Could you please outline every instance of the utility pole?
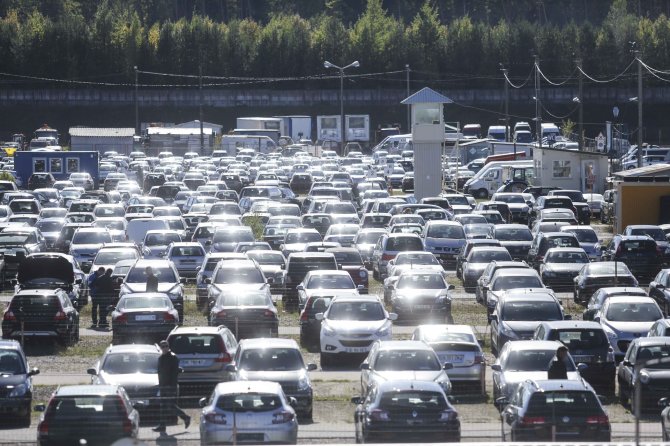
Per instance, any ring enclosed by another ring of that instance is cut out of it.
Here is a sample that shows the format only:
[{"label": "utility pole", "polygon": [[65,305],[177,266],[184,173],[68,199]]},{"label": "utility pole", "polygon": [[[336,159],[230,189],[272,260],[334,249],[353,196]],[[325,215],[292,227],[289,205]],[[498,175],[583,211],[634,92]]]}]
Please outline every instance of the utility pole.
[{"label": "utility pole", "polygon": [[138,137],[141,131],[139,123],[139,118],[138,95],[138,67],[134,65],[135,81],[134,97],[135,113],[135,131]]},{"label": "utility pole", "polygon": [[638,130],[637,139],[637,166],[642,168],[642,155],[643,133],[643,100],[642,77],[642,63],[640,58],[640,54],[639,50],[634,50],[633,52],[637,61],[638,69]]},{"label": "utility pole", "polygon": [[509,86],[507,80],[507,76],[508,70],[504,68],[500,68],[504,76],[504,85],[505,107],[505,138],[506,142],[510,142],[509,109]]},{"label": "utility pole", "polygon": [[203,116],[203,101],[202,68],[202,62],[200,62],[199,69],[199,107],[200,141],[200,154],[204,156],[204,139]]},{"label": "utility pole", "polygon": [[579,150],[584,150],[583,122],[583,85],[582,62],[581,58],[576,60],[577,66],[579,73],[579,78],[578,97],[579,101],[578,103],[579,107],[578,108],[579,112],[578,117],[578,138]]},{"label": "utility pole", "polygon": [[542,120],[540,110],[540,57],[536,53],[535,58],[535,136],[537,140],[538,147],[542,147]]},{"label": "utility pole", "polygon": [[[410,97],[410,66],[411,65],[407,64],[405,65],[406,71],[406,97]],[[411,133],[412,129],[411,128],[411,107],[408,103],[407,108],[407,133]]]}]

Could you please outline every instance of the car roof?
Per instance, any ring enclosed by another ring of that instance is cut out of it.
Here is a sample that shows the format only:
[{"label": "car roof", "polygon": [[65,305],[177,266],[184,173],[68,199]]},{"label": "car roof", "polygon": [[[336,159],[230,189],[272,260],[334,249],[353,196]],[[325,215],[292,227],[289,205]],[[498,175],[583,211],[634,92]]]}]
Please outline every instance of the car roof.
[{"label": "car roof", "polygon": [[471,326],[468,325],[458,324],[453,325],[449,324],[421,324],[415,328],[425,332],[434,332],[441,331],[451,333],[465,333],[475,335],[475,334]]},{"label": "car roof", "polygon": [[531,382],[537,387],[539,391],[592,391],[591,387],[587,383],[580,379],[575,380],[563,379],[553,379],[551,380],[535,380]]},{"label": "car roof", "polygon": [[524,301],[529,300],[534,302],[537,301],[556,301],[557,299],[551,290],[539,288],[527,288],[522,289],[512,289],[504,291],[501,297],[502,300],[509,301]]},{"label": "car roof", "polygon": [[432,347],[431,347],[422,341],[410,340],[393,340],[389,341],[379,341],[379,349],[395,351],[398,350],[415,350],[419,349],[424,350],[432,350]]},{"label": "car roof", "polygon": [[603,328],[599,323],[591,321],[580,321],[565,320],[561,321],[546,321],[541,323],[551,329],[573,329],[571,328],[580,329],[597,329],[599,330]]},{"label": "car roof", "polygon": [[377,387],[380,393],[409,390],[422,391],[430,391],[443,393],[443,391],[439,384],[433,381],[411,380],[390,380],[379,383]]},{"label": "car roof", "polygon": [[520,340],[507,343],[504,347],[511,350],[555,350],[559,347],[564,345],[560,341],[537,340]]},{"label": "car roof", "polygon": [[299,349],[297,342],[293,339],[285,338],[247,338],[240,341],[239,346],[241,348],[290,348]]},{"label": "car roof", "polygon": [[96,396],[117,395],[120,386],[112,385],[73,385],[71,386],[62,386],[58,388],[53,396],[60,397],[89,396]]},{"label": "car roof", "polygon": [[370,295],[340,295],[334,297],[331,302],[331,307],[333,302],[352,302],[381,303],[378,297],[374,295],[370,296]]},{"label": "car roof", "polygon": [[576,252],[585,253],[584,249],[580,247],[555,247],[547,250],[545,257],[550,253],[559,252]]},{"label": "car roof", "polygon": [[509,223],[511,224],[503,224],[495,225],[494,227],[494,231],[498,229],[528,229],[528,225]]},{"label": "car roof", "polygon": [[111,345],[106,349],[105,354],[116,353],[131,353],[137,352],[160,353],[160,350],[156,344],[122,344],[118,345]]},{"label": "car roof", "polygon": [[494,275],[499,276],[504,276],[502,275],[510,276],[514,275],[533,276],[538,276],[537,272],[533,268],[515,267],[507,268],[495,271]]},{"label": "car roof", "polygon": [[178,334],[217,334],[221,328],[227,328],[224,326],[190,326],[186,327],[182,326],[178,326],[170,332],[170,336]]},{"label": "car roof", "polygon": [[281,388],[280,383],[268,381],[230,381],[217,384],[215,389],[215,393],[220,394],[256,393],[272,393],[281,394]]},{"label": "car roof", "polygon": [[665,345],[670,345],[670,337],[662,336],[656,336],[652,337],[643,337],[637,338],[633,341],[637,342],[638,346],[644,347],[648,346]]},{"label": "car roof", "polygon": [[606,302],[610,304],[615,303],[654,303],[655,301],[650,297],[646,296],[630,295],[624,296],[612,296],[608,298]]}]

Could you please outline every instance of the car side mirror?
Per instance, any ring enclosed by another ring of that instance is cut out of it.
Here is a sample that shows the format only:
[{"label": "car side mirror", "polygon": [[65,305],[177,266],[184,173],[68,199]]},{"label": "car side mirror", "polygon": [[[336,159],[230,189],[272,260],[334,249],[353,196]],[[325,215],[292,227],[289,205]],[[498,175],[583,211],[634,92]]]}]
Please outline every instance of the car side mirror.
[{"label": "car side mirror", "polygon": [[40,370],[37,368],[33,368],[28,372],[28,376],[32,376],[40,374]]},{"label": "car side mirror", "polygon": [[483,287],[482,285],[482,289],[485,291],[489,291],[489,287],[488,285],[484,285]]},{"label": "car side mirror", "polygon": [[116,279],[116,281],[119,285],[122,284],[124,279],[121,277],[120,277]]},{"label": "car side mirror", "polygon": [[289,400],[289,404],[293,407],[295,408],[298,404],[297,399],[294,397],[290,397]]},{"label": "car side mirror", "polygon": [[364,285],[360,284],[358,285],[357,286],[357,290],[361,291],[364,290],[365,286],[364,288]]},{"label": "car side mirror", "polygon": [[233,364],[229,364],[225,366],[225,371],[231,373],[235,373],[237,372],[237,368],[236,365]]},{"label": "car side mirror", "polygon": [[210,240],[206,240],[205,242],[205,246],[210,246],[212,245],[212,241]]},{"label": "car side mirror", "polygon": [[76,279],[75,282],[76,284],[80,284],[82,283],[82,279],[78,278],[80,279]]},{"label": "car side mirror", "polygon": [[316,313],[314,317],[315,317],[315,320],[320,321],[322,321],[324,318],[324,313]]},{"label": "car side mirror", "polygon": [[205,278],[204,281],[205,284],[210,284],[212,283],[212,279],[210,278]]},{"label": "car side mirror", "polygon": [[488,316],[488,319],[489,323],[495,321],[497,322],[498,320],[498,318],[496,314],[492,314]]},{"label": "car side mirror", "polygon": [[398,318],[398,317],[397,313],[392,313],[394,312],[390,313],[389,314],[388,319],[392,321],[396,321]]},{"label": "car side mirror", "polygon": [[662,284],[658,283],[657,282],[656,287],[659,290],[664,290],[665,288],[666,287]]},{"label": "car side mirror", "polygon": [[304,285],[300,284],[298,285],[297,285],[296,289],[299,291],[303,291],[305,290]]},{"label": "car side mirror", "polygon": [[308,363],[306,369],[307,367],[307,371],[314,371],[318,369],[318,366],[314,363]]},{"label": "car side mirror", "polygon": [[594,318],[593,316],[593,321],[596,322],[598,322],[598,324],[601,320],[600,316],[595,316]]},{"label": "car side mirror", "polygon": [[450,291],[455,289],[455,286],[453,284],[449,284],[447,289]]},{"label": "car side mirror", "polygon": [[501,372],[502,372],[502,369],[500,364],[492,364],[491,367],[492,371]]},{"label": "car side mirror", "polygon": [[449,362],[447,362],[443,364],[443,369],[445,370],[449,370],[454,368],[454,365],[451,363]]},{"label": "car side mirror", "polygon": [[369,370],[370,368],[370,367],[369,363],[364,362],[363,364],[362,362],[359,368],[361,369],[359,370]]},{"label": "car side mirror", "polygon": [[87,370],[87,374],[94,376],[98,375],[97,374],[97,372],[95,368],[88,368]]},{"label": "car side mirror", "polygon": [[115,309],[116,308],[112,305],[108,305],[110,306],[106,306],[108,307],[106,308],[108,312],[113,312]]},{"label": "car side mirror", "polygon": [[503,407],[507,405],[508,403],[508,399],[505,397],[500,397],[495,400],[495,405],[498,407]]},{"label": "car side mirror", "polygon": [[181,284],[185,284],[187,283],[187,279],[185,278],[180,278],[179,281]]},{"label": "car side mirror", "polygon": [[564,316],[564,320],[572,320],[572,315],[568,314],[565,314]]},{"label": "car side mirror", "polygon": [[270,277],[269,276],[266,280],[267,284],[273,284],[274,282],[274,278]]},{"label": "car side mirror", "polygon": [[668,407],[670,404],[670,398],[666,397],[659,399],[658,404],[658,406],[663,407]]},{"label": "car side mirror", "polygon": [[350,401],[352,402],[350,403],[357,404],[355,405],[361,404],[362,398],[359,396],[355,396],[357,397],[352,397]]},{"label": "car side mirror", "polygon": [[581,363],[577,364],[577,369],[580,374],[584,372],[589,368],[588,364],[584,363]]},{"label": "car side mirror", "polygon": [[281,264],[280,267],[281,270],[285,270],[286,266],[285,264]]},{"label": "car side mirror", "polygon": [[146,406],[145,402],[140,400],[133,402],[132,406],[134,409],[139,410],[144,409]]},{"label": "car side mirror", "polygon": [[46,405],[44,404],[39,404],[34,406],[34,410],[37,412],[44,412],[46,409]]},{"label": "car side mirror", "polygon": [[623,360],[622,363],[623,365],[628,367],[632,367],[634,365],[628,360]]},{"label": "car side mirror", "polygon": [[198,402],[199,406],[199,407],[203,408],[206,407],[207,403],[207,398],[203,397],[204,398],[200,398]]}]

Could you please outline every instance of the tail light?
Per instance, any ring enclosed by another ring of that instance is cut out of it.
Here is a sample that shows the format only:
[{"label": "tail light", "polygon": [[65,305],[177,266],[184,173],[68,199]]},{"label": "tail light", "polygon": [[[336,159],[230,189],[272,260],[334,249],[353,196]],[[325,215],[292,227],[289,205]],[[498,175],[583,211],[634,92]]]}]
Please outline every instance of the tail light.
[{"label": "tail light", "polygon": [[227,316],[227,312],[224,310],[217,312],[216,315],[219,318],[225,318]]},{"label": "tail light", "polygon": [[3,318],[4,321],[16,321],[17,319],[13,312],[8,310],[8,311],[5,312]]},{"label": "tail light", "polygon": [[380,409],[372,409],[369,416],[371,420],[376,421],[389,421],[390,419],[389,414],[387,411]]},{"label": "tail light", "polygon": [[621,245],[619,245],[616,250],[615,255],[616,256],[620,255],[622,251]]},{"label": "tail light", "polygon": [[395,256],[396,255],[390,254],[384,254],[381,256],[381,260],[384,261],[388,261],[392,260]]},{"label": "tail light", "polygon": [[485,363],[485,359],[483,353],[476,353],[474,357],[474,364],[483,364]]},{"label": "tail light", "polygon": [[440,421],[452,421],[458,419],[458,413],[454,410],[445,410],[440,413]]},{"label": "tail light", "polygon": [[265,310],[263,314],[264,318],[265,317],[271,318],[275,316],[274,312],[273,312],[270,310]]},{"label": "tail light", "polygon": [[39,423],[38,429],[38,433],[41,435],[47,435],[49,431],[49,423],[47,419],[45,418],[44,420]]},{"label": "tail light", "polygon": [[128,320],[128,318],[127,314],[123,313],[120,313],[113,321],[114,324],[127,324]]},{"label": "tail light", "polygon": [[54,317],[54,320],[59,321],[67,320],[67,315],[61,310],[57,312]]},{"label": "tail light", "polygon": [[128,434],[132,434],[133,430],[133,426],[127,414],[125,414],[125,406],[121,398],[119,397],[116,402],[117,402],[117,411],[124,413],[122,428],[124,433]]},{"label": "tail light", "polygon": [[272,425],[273,424],[281,424],[286,423],[292,421],[295,415],[294,413],[286,411],[279,411],[281,412],[277,412],[273,413]]},{"label": "tail light", "polygon": [[169,312],[165,312],[163,316],[164,320],[164,322],[171,322],[176,321],[176,320],[175,316],[171,313]]},{"label": "tail light", "polygon": [[545,424],[545,418],[543,417],[521,417],[520,421],[520,424],[525,425],[536,425]]},{"label": "tail light", "polygon": [[606,358],[607,362],[613,362],[615,361],[615,357],[614,352],[612,347],[611,346],[608,348],[608,352]]},{"label": "tail light", "polygon": [[607,416],[605,415],[599,415],[595,416],[590,416],[586,418],[586,423],[591,425],[596,424],[609,424],[609,420]]},{"label": "tail light", "polygon": [[212,412],[211,412],[204,414],[205,421],[209,423],[222,425],[226,425],[227,424],[227,420],[225,415]]},{"label": "tail light", "polygon": [[217,338],[218,347],[220,352],[221,352],[219,355],[215,360],[216,363],[230,363],[232,362],[232,358],[230,354],[226,351],[225,345],[223,339],[219,338]]}]

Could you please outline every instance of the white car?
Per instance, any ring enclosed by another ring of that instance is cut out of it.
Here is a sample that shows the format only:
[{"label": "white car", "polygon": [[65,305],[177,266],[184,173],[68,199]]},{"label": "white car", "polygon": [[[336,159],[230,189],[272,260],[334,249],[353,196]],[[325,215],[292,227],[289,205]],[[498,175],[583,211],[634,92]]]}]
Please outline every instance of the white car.
[{"label": "white car", "polygon": [[392,340],[392,321],[398,319],[396,314],[387,312],[379,299],[375,296],[362,296],[358,297],[335,297],[325,313],[316,313],[315,318],[321,321],[320,340],[320,358],[322,367],[332,364],[337,355],[367,354],[376,340]]}]

